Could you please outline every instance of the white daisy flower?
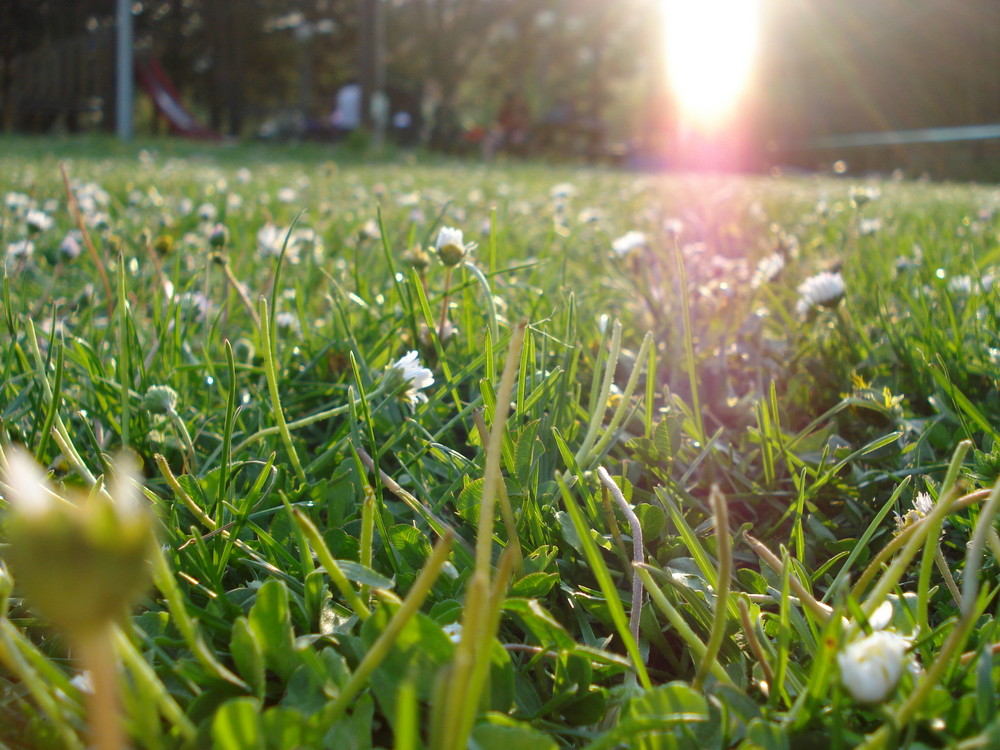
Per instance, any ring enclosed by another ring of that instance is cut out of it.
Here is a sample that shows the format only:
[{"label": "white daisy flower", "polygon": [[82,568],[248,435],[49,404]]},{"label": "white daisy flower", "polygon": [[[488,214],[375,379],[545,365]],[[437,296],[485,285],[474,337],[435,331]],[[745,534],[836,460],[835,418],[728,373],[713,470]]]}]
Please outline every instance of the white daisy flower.
[{"label": "white daisy flower", "polygon": [[868,623],[873,631],[878,631],[883,630],[890,624],[894,610],[891,600],[886,600],[872,613],[868,619]]},{"label": "white daisy flower", "polygon": [[676,237],[682,234],[684,228],[684,224],[682,220],[675,217],[664,219],[663,224],[663,230],[673,237]]},{"label": "white daisy flower", "polygon": [[868,219],[861,219],[858,223],[858,230],[861,235],[865,236],[877,233],[882,227],[882,221],[878,218],[872,218]]},{"label": "white daisy flower", "polygon": [[550,196],[555,200],[560,201],[568,199],[576,194],[576,189],[573,184],[566,182],[562,182],[553,186],[550,191]]},{"label": "white daisy flower", "polygon": [[298,194],[296,190],[287,186],[277,190],[276,197],[279,202],[288,204],[296,201],[298,197]]},{"label": "white daisy flower", "polygon": [[31,200],[30,196],[24,193],[11,191],[6,193],[4,201],[8,210],[13,213],[19,213],[28,210],[31,205]]},{"label": "white daisy flower", "polygon": [[461,641],[462,631],[462,626],[460,622],[455,622],[442,626],[442,629],[452,643],[457,644]]},{"label": "white daisy flower", "polygon": [[272,223],[268,222],[261,227],[257,233],[257,245],[259,254],[265,257],[276,257],[280,255],[287,231],[277,226]]},{"label": "white daisy flower", "polygon": [[785,258],[780,252],[774,252],[759,261],[750,284],[755,288],[759,288],[762,284],[772,281],[779,276],[785,267]]},{"label": "white daisy flower", "polygon": [[646,234],[635,230],[632,230],[612,241],[612,250],[619,256],[625,256],[633,251],[648,245],[648,239]]},{"label": "white daisy flower", "polygon": [[34,254],[35,246],[31,240],[23,239],[8,244],[7,249],[7,255],[8,259],[16,259],[29,258]]},{"label": "white daisy flower", "polygon": [[[411,350],[401,358],[386,368],[386,376],[392,378],[397,377],[407,384],[401,395],[403,399],[413,407],[418,403],[427,401],[427,396],[419,391],[435,383],[432,371],[424,367],[420,361],[418,351]],[[396,385],[391,380],[389,385]]]},{"label": "white daisy flower", "polygon": [[834,307],[843,297],[845,293],[845,287],[843,278],[840,272],[830,272],[824,271],[805,280],[797,289],[800,298],[796,308],[799,313],[808,312],[811,308],[824,307]]},{"label": "white daisy flower", "polygon": [[972,292],[973,284],[971,276],[967,275],[959,275],[949,278],[947,284],[949,291],[957,294],[968,295]]},{"label": "white daisy flower", "polygon": [[921,517],[925,517],[933,510],[934,502],[930,495],[925,492],[920,492],[913,498],[913,508]]},{"label": "white daisy flower", "polygon": [[36,209],[31,209],[26,213],[25,221],[29,232],[34,233],[43,232],[51,228],[54,224],[53,218],[43,211]]},{"label": "white daisy flower", "polygon": [[279,329],[291,331],[297,331],[299,327],[299,321],[298,317],[295,313],[288,311],[280,311],[275,316],[275,326]]}]

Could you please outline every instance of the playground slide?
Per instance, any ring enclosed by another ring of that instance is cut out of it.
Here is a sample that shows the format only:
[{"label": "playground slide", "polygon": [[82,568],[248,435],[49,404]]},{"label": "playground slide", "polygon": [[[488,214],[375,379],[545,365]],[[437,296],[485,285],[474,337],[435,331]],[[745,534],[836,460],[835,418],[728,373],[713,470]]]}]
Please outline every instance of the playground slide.
[{"label": "playground slide", "polygon": [[181,103],[179,95],[159,61],[154,58],[136,59],[135,67],[137,79],[142,87],[152,99],[158,111],[168,122],[171,130],[180,135],[191,138],[216,140],[220,138],[219,134],[201,125]]}]

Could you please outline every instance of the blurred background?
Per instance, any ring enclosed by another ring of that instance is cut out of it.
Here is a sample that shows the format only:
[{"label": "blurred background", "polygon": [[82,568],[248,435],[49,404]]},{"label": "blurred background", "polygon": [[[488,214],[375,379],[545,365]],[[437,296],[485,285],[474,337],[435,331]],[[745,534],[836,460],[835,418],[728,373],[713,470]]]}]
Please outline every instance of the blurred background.
[{"label": "blurred background", "polygon": [[[175,133],[200,138],[347,140],[362,145],[370,141],[489,158],[499,154],[613,163],[636,168],[759,171],[821,170],[842,173],[893,172],[948,178],[1000,178],[1000,2],[993,0],[405,0],[3,0],[0,4],[0,122],[6,132],[71,133],[116,129],[116,68],[122,60],[116,46],[123,6],[129,18],[136,92],[126,111],[139,135]],[[360,127],[349,133],[331,117],[346,86],[359,88]]]}]

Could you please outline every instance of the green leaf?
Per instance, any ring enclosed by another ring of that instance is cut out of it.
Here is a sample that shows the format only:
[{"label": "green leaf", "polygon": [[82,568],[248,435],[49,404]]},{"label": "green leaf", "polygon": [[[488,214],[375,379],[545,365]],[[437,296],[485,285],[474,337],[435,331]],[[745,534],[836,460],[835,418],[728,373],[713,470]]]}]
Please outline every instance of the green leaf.
[{"label": "green leaf", "polygon": [[558,573],[545,573],[538,572],[534,573],[530,573],[517,580],[511,587],[508,594],[513,597],[520,597],[529,598],[544,597],[560,579]]},{"label": "green leaf", "polygon": [[495,637],[492,641],[490,680],[487,708],[505,713],[509,712],[514,706],[515,690],[515,673],[510,654]]},{"label": "green leaf", "polygon": [[261,703],[255,698],[242,697],[229,700],[216,711],[212,723],[213,750],[264,750],[265,743],[260,720]]},{"label": "green leaf", "polygon": [[751,721],[760,717],[761,713],[759,706],[751,697],[737,688],[717,682],[711,689],[712,696],[721,707],[725,725],[725,736],[729,745],[739,742],[746,736],[747,728]]},{"label": "green leaf", "polygon": [[741,748],[747,745],[764,750],[789,750],[789,744],[786,732],[779,726],[760,718],[754,718],[747,727],[747,736]]},{"label": "green leaf", "polygon": [[233,624],[230,646],[231,653],[238,672],[251,688],[257,697],[262,698],[264,694],[265,682],[265,661],[262,652],[262,647],[248,621],[245,617],[238,617]]},{"label": "green leaf", "polygon": [[514,474],[522,488],[530,488],[530,476],[535,457],[536,446],[541,447],[541,443],[536,436],[540,420],[535,420],[522,428],[515,445],[515,459]]},{"label": "green leaf", "polygon": [[468,482],[461,491],[455,501],[456,512],[460,517],[471,525],[476,526],[478,522],[484,479],[480,477]]},{"label": "green leaf", "polygon": [[283,582],[273,579],[264,583],[259,590],[248,616],[249,625],[263,652],[265,664],[284,680],[288,679],[300,662],[294,650],[294,635],[291,624],[288,606],[288,593]]},{"label": "green leaf", "polygon": [[681,422],[677,417],[669,417],[660,421],[654,429],[652,439],[656,452],[656,456],[660,461],[669,462],[673,457],[680,442]]},{"label": "green leaf", "polygon": [[[370,686],[382,714],[395,722],[400,683],[408,679],[413,681],[420,699],[429,701],[440,670],[449,663],[454,654],[454,645],[444,633],[440,625],[429,617],[418,612],[406,624],[400,632],[382,663],[375,669],[370,678]],[[386,627],[395,609],[384,605],[376,608],[361,630],[364,644],[369,647]]]},{"label": "green leaf", "polygon": [[566,722],[572,725],[579,726],[593,725],[595,717],[602,717],[606,715],[608,699],[607,689],[592,685],[590,690],[577,699],[569,701],[559,709],[559,713]]},{"label": "green leaf", "polygon": [[297,668],[288,681],[281,703],[284,707],[297,709],[308,715],[318,713],[329,701],[330,697],[323,691],[326,686],[325,675],[318,674],[304,664]]},{"label": "green leaf", "polygon": [[564,511],[557,511],[555,515],[560,527],[561,532],[564,540],[580,554],[584,554],[583,544],[570,515]]},{"label": "green leaf", "polygon": [[469,743],[470,750],[524,750],[558,750],[558,744],[552,738],[529,726],[518,723],[511,719],[491,715],[486,718],[489,723],[480,723],[473,730]]},{"label": "green leaf", "polygon": [[635,746],[643,750],[706,750],[702,736],[716,729],[710,722],[710,711],[707,699],[699,692],[682,682],[674,682],[647,691],[629,702],[623,715],[629,719],[655,724],[657,729],[641,734]]},{"label": "green leaf", "polygon": [[301,711],[290,708],[277,706],[271,708],[264,712],[261,721],[261,727],[266,738],[268,750],[297,750],[308,747],[315,747],[319,739],[310,725],[309,716]]},{"label": "green leaf", "polygon": [[[474,526],[478,524],[484,480],[481,476],[467,482],[455,500],[456,513],[465,521]],[[509,496],[516,497],[520,491],[509,478],[504,478],[504,485]]]},{"label": "green leaf", "polygon": [[648,504],[640,504],[635,507],[635,512],[639,519],[642,529],[644,542],[648,544],[659,537],[666,526],[666,513],[661,507]]},{"label": "green leaf", "polygon": [[524,624],[543,648],[558,651],[575,649],[576,644],[574,640],[561,624],[534,599],[507,598],[503,606],[504,610],[512,613],[522,620]]},{"label": "green leaf", "polygon": [[742,568],[736,571],[736,578],[740,583],[748,592],[758,594],[765,594],[770,584],[766,578],[758,572],[748,568]]},{"label": "green leaf", "polygon": [[992,680],[993,667],[992,650],[988,647],[982,650],[977,661],[976,676],[977,716],[980,725],[987,725],[992,722],[996,714],[996,698]]},{"label": "green leaf", "polygon": [[[363,565],[349,560],[337,560],[337,564],[348,580],[360,584],[382,589],[390,590],[394,587],[390,579]],[[430,552],[429,542],[426,547],[428,555]],[[423,564],[423,559],[421,561],[419,567]],[[390,537],[393,532],[390,528]],[[426,536],[422,540],[426,542]],[[420,546],[418,541],[416,546]]]},{"label": "green leaf", "polygon": [[983,732],[960,743],[955,746],[955,750],[992,750],[1000,746],[1000,717],[991,723]]},{"label": "green leaf", "polygon": [[431,546],[426,536],[420,530],[413,526],[405,524],[398,524],[388,529],[388,536],[391,544],[400,554],[403,561],[413,570],[418,570],[423,566],[431,552]]},{"label": "green leaf", "polygon": [[370,694],[364,693],[353,702],[350,715],[335,723],[325,734],[323,740],[323,747],[339,750],[370,750],[372,746],[372,738],[375,709],[374,701]]},{"label": "green leaf", "polygon": [[447,599],[436,603],[429,609],[429,617],[439,623],[447,624],[460,621],[464,605],[462,602],[454,599]]},{"label": "green leaf", "polygon": [[590,686],[592,678],[592,669],[588,658],[580,654],[571,652],[559,654],[556,661],[554,693],[566,692],[585,693]]}]

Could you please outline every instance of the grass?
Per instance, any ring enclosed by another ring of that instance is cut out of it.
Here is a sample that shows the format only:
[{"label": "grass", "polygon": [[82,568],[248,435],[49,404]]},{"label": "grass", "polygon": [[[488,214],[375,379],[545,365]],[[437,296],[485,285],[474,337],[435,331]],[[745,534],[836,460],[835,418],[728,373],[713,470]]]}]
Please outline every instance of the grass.
[{"label": "grass", "polygon": [[[0,328],[0,428],[5,456],[21,445],[46,468],[56,494],[122,498],[118,452],[134,452],[161,546],[148,553],[150,589],[108,631],[122,704],[110,710],[133,746],[145,748],[492,748],[518,741],[531,748],[981,747],[997,741],[996,505],[1000,307],[995,286],[1000,193],[986,187],[837,179],[663,176],[517,163],[486,165],[391,155],[369,163],[315,146],[276,148],[7,140],[1,157],[5,267]],[[87,729],[104,710],[84,679],[72,623],[58,630],[5,564],[0,590],[0,748],[83,747],[115,731]],[[870,652],[866,687],[890,675],[876,702],[862,703],[849,648],[880,631],[905,640],[905,655]],[[5,559],[17,560],[20,473],[5,470]],[[479,244],[449,270],[433,254],[442,225]],[[840,272],[845,290],[802,306],[798,286],[822,270]],[[41,554],[35,563],[68,591],[101,594],[93,577],[66,572]],[[88,235],[60,251],[73,220],[59,164],[63,161]],[[116,549],[113,535],[89,540],[99,557]],[[646,237],[619,253],[612,244],[633,229]]]}]

